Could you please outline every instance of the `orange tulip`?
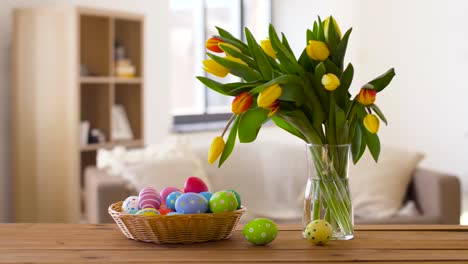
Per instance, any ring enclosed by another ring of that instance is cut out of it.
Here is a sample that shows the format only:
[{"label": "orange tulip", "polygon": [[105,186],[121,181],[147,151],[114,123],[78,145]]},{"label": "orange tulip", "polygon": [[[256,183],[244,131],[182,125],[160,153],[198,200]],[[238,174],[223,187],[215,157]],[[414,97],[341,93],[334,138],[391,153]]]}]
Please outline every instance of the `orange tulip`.
[{"label": "orange tulip", "polygon": [[251,94],[247,92],[244,92],[235,97],[231,105],[232,109],[232,112],[237,115],[238,115],[245,112],[251,107],[253,100],[253,98]]},{"label": "orange tulip", "polygon": [[373,104],[376,98],[376,91],[373,89],[362,88],[359,93],[357,98],[358,102],[366,106],[371,105]]},{"label": "orange tulip", "polygon": [[223,51],[219,46],[218,44],[220,43],[224,43],[225,42],[221,39],[217,37],[210,37],[206,42],[206,48],[211,51],[218,53],[222,53]]}]

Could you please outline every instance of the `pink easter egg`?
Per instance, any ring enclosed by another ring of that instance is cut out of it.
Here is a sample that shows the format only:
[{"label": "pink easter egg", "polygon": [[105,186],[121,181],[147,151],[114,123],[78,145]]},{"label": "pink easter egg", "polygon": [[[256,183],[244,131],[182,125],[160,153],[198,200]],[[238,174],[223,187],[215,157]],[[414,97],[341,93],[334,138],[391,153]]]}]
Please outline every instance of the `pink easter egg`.
[{"label": "pink easter egg", "polygon": [[161,200],[163,204],[166,204],[166,199],[169,194],[175,191],[182,192],[180,189],[173,187],[167,187],[165,188],[160,192]]},{"label": "pink easter egg", "polygon": [[199,193],[208,191],[208,187],[207,186],[200,178],[192,176],[192,177],[187,178],[187,179],[184,185],[184,192],[186,193],[191,192],[195,193]]},{"label": "pink easter egg", "polygon": [[152,208],[159,209],[161,204],[161,198],[157,191],[154,188],[150,187],[145,187],[140,191],[139,196],[139,201],[138,205],[140,209],[148,208]]}]

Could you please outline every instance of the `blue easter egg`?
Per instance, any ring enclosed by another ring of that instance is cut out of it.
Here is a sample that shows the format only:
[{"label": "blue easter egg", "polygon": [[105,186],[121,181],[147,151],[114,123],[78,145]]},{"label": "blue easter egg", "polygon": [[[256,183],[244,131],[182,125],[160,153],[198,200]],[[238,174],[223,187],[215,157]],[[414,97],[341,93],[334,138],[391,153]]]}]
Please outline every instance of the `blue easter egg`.
[{"label": "blue easter egg", "polygon": [[198,193],[185,193],[178,198],[177,197],[175,209],[176,207],[176,212],[184,214],[194,214],[203,213],[207,212],[208,208],[208,202],[205,197],[204,197]]},{"label": "blue easter egg", "polygon": [[[214,193],[208,192],[201,192],[200,195],[201,195],[207,199],[208,202],[211,198],[213,194]],[[208,207],[207,213],[211,213],[210,207],[209,209]]]},{"label": "blue easter egg", "polygon": [[182,195],[182,193],[178,191],[176,191],[169,194],[166,199],[166,206],[172,210],[175,211],[176,200]]}]

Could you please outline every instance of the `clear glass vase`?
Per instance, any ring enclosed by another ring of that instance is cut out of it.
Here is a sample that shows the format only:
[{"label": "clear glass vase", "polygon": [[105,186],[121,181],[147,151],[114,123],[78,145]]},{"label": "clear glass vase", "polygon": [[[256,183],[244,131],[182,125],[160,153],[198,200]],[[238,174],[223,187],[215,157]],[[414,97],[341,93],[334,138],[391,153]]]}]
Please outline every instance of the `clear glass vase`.
[{"label": "clear glass vase", "polygon": [[354,238],[354,219],[348,179],[348,174],[350,159],[350,149],[351,145],[319,145],[307,144],[308,179],[305,194],[302,226],[303,234],[306,227],[312,220],[323,219],[329,222],[333,228],[333,240],[348,240]]}]

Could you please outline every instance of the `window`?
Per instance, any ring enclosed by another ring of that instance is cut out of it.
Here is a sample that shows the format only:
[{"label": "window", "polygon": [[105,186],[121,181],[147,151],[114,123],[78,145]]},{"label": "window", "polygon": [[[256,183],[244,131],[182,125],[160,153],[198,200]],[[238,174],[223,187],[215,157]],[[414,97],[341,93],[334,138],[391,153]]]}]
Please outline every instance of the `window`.
[{"label": "window", "polygon": [[[176,130],[184,124],[202,123],[227,120],[230,116],[230,108],[231,98],[215,93],[196,80],[194,76],[207,76],[211,78],[217,78],[202,70],[202,62],[206,57],[205,41],[213,35],[218,35],[215,26],[221,27],[239,38],[243,37],[243,28],[248,27],[259,40],[268,37],[268,25],[271,19],[271,5],[270,0],[170,0],[170,53],[171,69],[170,74],[171,104]],[[237,77],[230,75],[219,81],[224,82],[238,81]],[[201,128],[210,128],[206,126]]]}]

